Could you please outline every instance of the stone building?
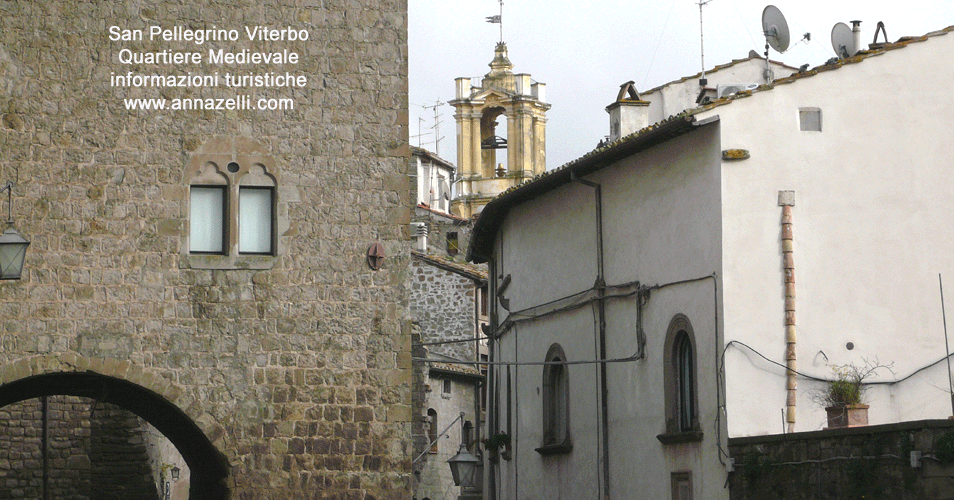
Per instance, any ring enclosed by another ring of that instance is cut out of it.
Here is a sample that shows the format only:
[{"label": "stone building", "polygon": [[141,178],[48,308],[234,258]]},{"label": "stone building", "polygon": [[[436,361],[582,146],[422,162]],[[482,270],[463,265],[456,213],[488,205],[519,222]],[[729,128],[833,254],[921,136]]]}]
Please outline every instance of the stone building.
[{"label": "stone building", "polygon": [[[407,136],[406,2],[356,0],[331,4],[277,0],[226,2],[70,2],[11,2],[0,5],[0,180],[13,182],[12,213],[16,229],[31,241],[21,280],[0,283],[0,407],[20,410],[42,396],[84,398],[80,404],[113,405],[146,420],[175,445],[189,467],[191,499],[407,498],[410,494],[411,364],[407,281],[410,210]],[[245,76],[288,75],[292,85],[226,86],[225,74]],[[186,87],[115,76],[174,77]],[[27,480],[44,495],[54,485],[39,474]],[[133,109],[131,99],[153,99],[135,104],[196,109]],[[219,77],[218,85],[193,84],[189,77]],[[37,440],[22,440],[17,446],[37,453]],[[261,26],[271,31],[252,40],[248,33]],[[0,459],[0,476],[15,473]],[[52,450],[40,446],[38,463]],[[215,59],[220,50],[232,59]]]},{"label": "stone building", "polygon": [[474,456],[481,454],[476,444],[481,436],[483,413],[481,400],[484,372],[475,362],[488,358],[481,326],[486,324],[486,271],[481,267],[456,263],[440,257],[413,252],[411,266],[411,313],[422,347],[415,355],[415,372],[420,384],[414,394],[415,421],[414,475],[414,497],[420,500],[456,499],[460,489],[454,485],[447,460],[454,456],[463,442]]},{"label": "stone building", "polygon": [[487,359],[486,344],[482,339],[482,325],[486,325],[486,267],[466,264],[463,259],[470,232],[472,221],[447,213],[452,197],[449,191],[456,170],[452,164],[430,152],[419,148],[412,148],[411,168],[416,172],[416,205],[411,226],[414,239],[410,273],[410,307],[414,330],[412,337],[416,347],[414,351],[413,430],[413,497],[420,500],[456,499],[460,490],[453,482],[447,460],[456,454],[463,441],[473,454],[480,454],[477,446],[481,433],[483,415],[481,401],[484,373],[475,362]]}]

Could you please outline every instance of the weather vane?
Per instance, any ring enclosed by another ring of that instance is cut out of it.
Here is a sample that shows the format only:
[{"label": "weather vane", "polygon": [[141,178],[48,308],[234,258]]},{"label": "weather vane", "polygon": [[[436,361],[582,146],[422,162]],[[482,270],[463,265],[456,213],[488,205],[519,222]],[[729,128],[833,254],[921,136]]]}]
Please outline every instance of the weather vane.
[{"label": "weather vane", "polygon": [[503,29],[502,20],[503,0],[499,0],[500,8],[500,14],[486,17],[486,21],[489,23],[493,23],[500,24],[500,43],[503,43]]}]

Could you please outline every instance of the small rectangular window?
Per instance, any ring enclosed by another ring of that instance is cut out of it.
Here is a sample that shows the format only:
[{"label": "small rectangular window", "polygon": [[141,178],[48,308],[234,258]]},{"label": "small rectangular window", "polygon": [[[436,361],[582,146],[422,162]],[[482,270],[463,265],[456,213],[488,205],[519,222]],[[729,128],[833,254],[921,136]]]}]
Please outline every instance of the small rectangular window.
[{"label": "small rectangular window", "polygon": [[239,191],[239,253],[272,254],[273,229],[272,200],[273,189],[267,188],[241,187]]},{"label": "small rectangular window", "polygon": [[488,287],[485,285],[478,289],[478,296],[480,316],[484,317],[488,316],[488,303],[489,299],[488,294]]},{"label": "small rectangular window", "polygon": [[459,252],[458,232],[447,232],[447,253],[450,255],[457,255]]},{"label": "small rectangular window", "polygon": [[450,395],[452,391],[452,381],[448,379],[447,379],[443,381],[443,386],[442,393],[445,395]]},{"label": "small rectangular window", "polygon": [[692,500],[692,481],[691,472],[675,472],[671,474],[672,500]]},{"label": "small rectangular window", "polygon": [[822,131],[822,120],[820,108],[799,108],[799,122],[801,131]]},{"label": "small rectangular window", "polygon": [[224,253],[226,211],[224,186],[191,186],[190,191],[190,252],[197,253]]}]

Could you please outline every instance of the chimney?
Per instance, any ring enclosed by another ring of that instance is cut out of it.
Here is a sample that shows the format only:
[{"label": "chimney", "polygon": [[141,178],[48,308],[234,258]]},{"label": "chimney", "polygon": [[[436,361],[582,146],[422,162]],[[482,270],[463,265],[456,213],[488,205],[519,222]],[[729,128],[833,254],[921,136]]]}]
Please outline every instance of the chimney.
[{"label": "chimney", "polygon": [[641,99],[635,89],[634,82],[630,81],[621,85],[617,100],[605,108],[610,115],[610,143],[649,126],[649,108],[650,102]]},{"label": "chimney", "polygon": [[411,222],[412,237],[414,238],[413,250],[426,254],[427,252],[427,243],[428,227],[422,222]]},{"label": "chimney", "polygon": [[851,21],[852,26],[853,42],[852,56],[856,54],[862,50],[863,46],[861,38],[861,34],[860,25],[862,21],[858,20],[854,21]]}]

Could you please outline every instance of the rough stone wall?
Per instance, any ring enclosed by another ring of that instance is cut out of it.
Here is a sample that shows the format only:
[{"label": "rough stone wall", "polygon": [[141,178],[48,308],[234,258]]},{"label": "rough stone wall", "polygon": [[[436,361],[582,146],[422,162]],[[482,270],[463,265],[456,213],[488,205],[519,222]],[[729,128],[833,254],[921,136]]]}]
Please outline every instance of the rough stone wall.
[{"label": "rough stone wall", "polygon": [[[142,421],[135,415],[114,405],[98,403],[93,404],[89,414],[90,430],[88,461],[90,465],[90,478],[92,498],[106,500],[159,500],[157,484],[152,472],[144,438],[144,427]],[[79,457],[67,457],[68,461]]]},{"label": "rough stone wall", "polygon": [[[48,397],[48,481],[51,498],[70,500],[88,500],[90,496],[90,463],[88,459],[90,427],[88,418],[90,407],[89,401],[80,397]],[[41,498],[43,487],[43,459],[42,444],[43,424],[41,399],[35,398],[0,409],[0,500]]]},{"label": "rough stone wall", "polygon": [[429,443],[427,438],[428,430],[428,423],[426,417],[426,397],[427,383],[426,372],[427,364],[421,360],[427,357],[427,349],[421,345],[419,323],[414,322],[412,327],[413,357],[416,361],[413,362],[412,406],[414,418],[412,424],[412,460],[418,460],[411,465],[415,477],[412,482],[418,482],[419,472],[424,464],[420,462],[426,458],[421,454],[426,450]]},{"label": "rough stone wall", "polygon": [[[414,488],[416,498],[455,498],[459,491],[453,484],[447,462],[458,450],[463,422],[456,422],[439,442],[436,453],[421,453],[428,447],[428,409],[437,411],[437,432],[441,432],[463,412],[472,425],[479,425],[475,416],[475,388],[478,381],[473,377],[438,374],[431,370],[430,363],[417,361],[415,365],[414,426],[415,458],[420,457],[414,465]],[[475,297],[476,285],[474,278],[462,275],[415,256],[411,261],[411,312],[416,332],[420,332],[420,342],[425,343],[474,338],[476,321]],[[415,359],[433,358],[435,354],[466,361],[475,361],[477,357],[474,344],[466,342],[420,347],[415,350]],[[452,389],[449,395],[443,392],[444,380],[450,381]],[[463,365],[462,369],[476,373],[476,367]]]},{"label": "rough stone wall", "polygon": [[[730,496],[734,500],[764,499],[795,500],[844,500],[886,498],[901,500],[954,500],[954,463],[942,461],[939,438],[948,435],[947,454],[954,459],[954,421],[917,421],[897,424],[729,439],[729,451],[735,462],[735,470],[729,477]],[[920,453],[921,457],[916,468],[911,465],[911,451]]]},{"label": "rough stone wall", "polygon": [[[108,367],[118,378],[136,372],[137,383],[151,383],[207,433],[229,464],[228,486],[234,499],[407,498],[410,469],[410,351],[407,294],[409,199],[407,132],[406,0],[287,0],[82,2],[54,0],[40,2],[3,2],[0,9],[0,180],[14,180],[13,213],[16,228],[32,242],[21,281],[0,283],[0,365],[39,356]],[[258,143],[282,171],[276,190],[279,206],[285,206],[277,253],[264,269],[208,269],[189,265],[182,256],[189,226],[189,190],[182,180],[192,153],[214,137],[245,137]],[[250,73],[287,72],[308,77],[305,89],[248,90],[250,95],[294,98],[295,109],[284,111],[126,111],[121,98],[229,97],[243,92],[221,88],[110,88],[110,73],[134,72],[179,75],[230,71]],[[219,42],[201,46],[182,41],[114,42],[107,37],[109,25],[132,29],[187,27],[291,27],[309,31],[309,42]],[[298,65],[179,66],[119,63],[117,53],[125,46],[135,51],[290,50],[301,56]],[[381,271],[370,270],[364,256],[371,242],[382,242],[388,257]]]},{"label": "rough stone wall", "polygon": [[38,498],[42,487],[42,477],[34,477],[33,473],[41,462],[41,452],[40,447],[42,430],[35,425],[40,413],[40,402],[38,398],[0,409],[0,487],[0,499],[25,498]]},{"label": "rough stone wall", "polygon": [[43,499],[44,469],[47,477],[48,497],[60,500],[120,499],[125,500],[157,500],[158,496],[143,438],[143,422],[138,417],[116,406],[73,396],[50,396],[47,400],[47,453],[44,461],[43,446],[43,403],[39,397],[0,408],[0,499]]},{"label": "rough stone wall", "polygon": [[[49,396],[48,401],[48,427],[50,482],[50,498],[74,500],[85,500],[94,498],[91,472],[92,464],[89,455],[92,432],[91,410],[93,405],[89,399],[69,396]],[[40,430],[42,424],[41,405],[37,404],[32,419],[25,422]],[[33,463],[25,469],[32,471],[35,477],[43,478],[38,463]],[[40,446],[36,446],[35,451],[41,452]],[[40,402],[35,399],[27,402]]]},{"label": "rough stone wall", "polygon": [[[426,343],[447,340],[474,339],[476,321],[475,300],[475,283],[473,279],[413,258],[412,262],[411,311],[412,318],[420,324],[422,342]],[[475,360],[475,352],[473,343],[457,343],[427,347],[429,352],[448,356],[460,360]]]}]

